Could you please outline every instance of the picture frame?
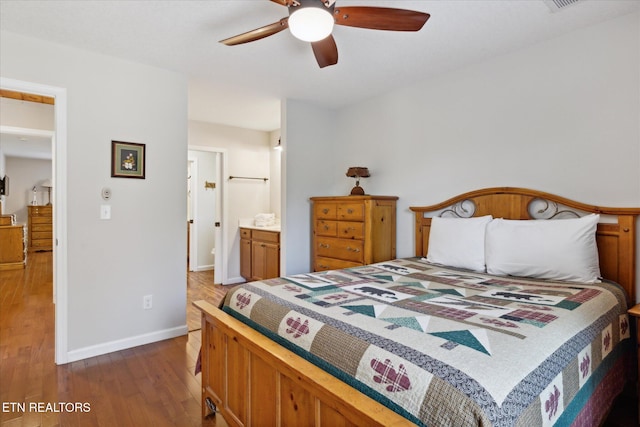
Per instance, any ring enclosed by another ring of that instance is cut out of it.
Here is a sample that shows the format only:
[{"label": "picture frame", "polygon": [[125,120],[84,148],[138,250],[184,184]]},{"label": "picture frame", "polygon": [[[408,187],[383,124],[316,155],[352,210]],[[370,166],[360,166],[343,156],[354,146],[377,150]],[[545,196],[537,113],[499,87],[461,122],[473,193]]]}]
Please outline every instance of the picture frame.
[{"label": "picture frame", "polygon": [[146,165],[145,144],[119,141],[118,141],[112,140],[111,177],[126,178],[132,178],[145,179]]}]

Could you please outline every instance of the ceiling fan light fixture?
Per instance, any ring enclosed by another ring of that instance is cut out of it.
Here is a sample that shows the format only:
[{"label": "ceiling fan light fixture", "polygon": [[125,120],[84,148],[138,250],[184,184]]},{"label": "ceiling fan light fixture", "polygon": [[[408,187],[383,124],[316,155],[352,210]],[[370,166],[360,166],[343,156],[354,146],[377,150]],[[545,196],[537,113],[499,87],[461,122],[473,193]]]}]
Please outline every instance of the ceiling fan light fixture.
[{"label": "ceiling fan light fixture", "polygon": [[332,32],[335,20],[332,14],[329,10],[322,6],[317,7],[313,6],[307,7],[299,7],[290,14],[288,21],[288,25],[291,32],[298,39],[308,42],[314,42],[322,40],[329,36]]}]

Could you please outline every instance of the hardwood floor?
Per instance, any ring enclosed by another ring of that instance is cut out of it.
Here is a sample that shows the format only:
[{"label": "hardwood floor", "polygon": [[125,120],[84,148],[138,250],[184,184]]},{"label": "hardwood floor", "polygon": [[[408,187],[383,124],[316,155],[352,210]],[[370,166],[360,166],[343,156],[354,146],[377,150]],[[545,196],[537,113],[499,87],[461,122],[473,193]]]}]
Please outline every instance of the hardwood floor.
[{"label": "hardwood floor", "polygon": [[192,301],[203,300],[218,302],[222,300],[226,294],[233,286],[212,286],[214,279],[214,270],[197,272],[189,272],[187,276],[187,298],[188,302],[187,309],[187,322],[189,331],[200,330],[201,326],[200,313],[191,303]]},{"label": "hardwood floor", "polygon": [[[228,427],[222,417],[202,419],[200,401],[201,386],[200,375],[194,375],[194,369],[200,345],[199,314],[189,303],[195,299],[206,299],[215,303],[219,301],[227,291],[228,287],[212,286],[214,272],[208,271],[188,274],[188,324],[191,332],[186,336],[137,347],[59,366],[54,365],[54,306],[52,302],[52,259],[51,252],[29,254],[28,267],[24,270],[0,271],[0,400],[2,404],[0,415],[0,427],[25,426],[82,426],[110,427],[115,426],[157,427],[176,426]],[[637,398],[633,387],[629,387],[618,400],[604,427],[638,427]]]},{"label": "hardwood floor", "polygon": [[[194,369],[200,345],[200,331],[196,330],[185,336],[58,366],[54,362],[54,306],[52,302],[52,252],[30,253],[26,270],[0,271],[0,399],[2,403],[0,422],[1,427],[26,426],[137,426],[184,426],[223,427],[228,426],[221,417],[201,419],[201,375],[194,376]],[[205,289],[198,289],[198,282],[211,284],[201,272],[190,281],[191,295],[220,299],[227,289],[220,287],[212,294]]]}]

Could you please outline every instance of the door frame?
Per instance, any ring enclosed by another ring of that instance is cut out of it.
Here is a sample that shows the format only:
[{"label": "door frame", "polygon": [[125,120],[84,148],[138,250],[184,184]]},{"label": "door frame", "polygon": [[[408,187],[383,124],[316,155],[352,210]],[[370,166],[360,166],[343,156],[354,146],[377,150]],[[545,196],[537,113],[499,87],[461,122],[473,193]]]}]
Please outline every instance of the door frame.
[{"label": "door frame", "polygon": [[219,284],[224,284],[228,283],[228,270],[227,266],[228,252],[228,225],[226,220],[228,217],[228,196],[224,179],[227,169],[227,160],[228,154],[226,149],[213,147],[204,146],[188,145],[188,150],[195,151],[213,152],[218,154],[216,168],[216,215],[216,219],[221,223],[221,227],[214,227],[215,235],[216,249],[214,259],[214,283]]},{"label": "door frame", "polygon": [[23,92],[53,97],[55,99],[54,106],[54,131],[52,141],[52,178],[54,191],[52,195],[53,211],[53,289],[55,309],[55,325],[54,329],[55,343],[55,363],[59,365],[68,363],[68,257],[67,234],[67,119],[68,112],[67,105],[67,89],[65,88],[0,77],[0,88],[13,91]]},{"label": "door frame", "polygon": [[189,171],[191,182],[189,201],[190,205],[189,208],[191,212],[191,218],[188,218],[189,224],[189,233],[188,258],[189,260],[187,268],[189,272],[196,271],[195,267],[197,266],[198,253],[197,249],[198,245],[198,238],[195,223],[195,214],[197,211],[197,186],[193,183],[197,183],[198,173],[198,159],[196,158],[188,157]]}]

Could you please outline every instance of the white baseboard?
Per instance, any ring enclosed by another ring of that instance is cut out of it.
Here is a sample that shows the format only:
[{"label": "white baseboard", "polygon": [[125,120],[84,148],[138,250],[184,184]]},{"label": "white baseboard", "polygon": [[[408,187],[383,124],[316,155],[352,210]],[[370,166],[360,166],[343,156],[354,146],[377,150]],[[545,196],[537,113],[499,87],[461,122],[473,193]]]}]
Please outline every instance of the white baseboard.
[{"label": "white baseboard", "polygon": [[211,265],[205,265],[196,267],[195,271],[199,271],[197,272],[203,271],[214,270],[214,266],[213,264]]},{"label": "white baseboard", "polygon": [[113,352],[151,343],[181,336],[188,334],[188,327],[186,324],[179,327],[158,331],[114,341],[73,350],[67,353],[67,362],[72,362]]},{"label": "white baseboard", "polygon": [[239,276],[238,277],[232,278],[228,278],[228,280],[227,281],[222,284],[224,285],[232,285],[246,282],[246,281],[243,277]]}]

